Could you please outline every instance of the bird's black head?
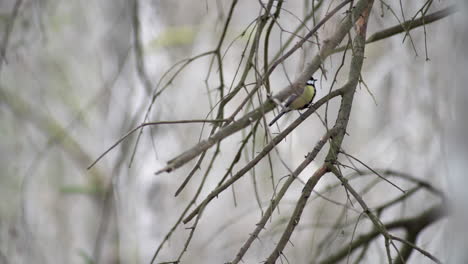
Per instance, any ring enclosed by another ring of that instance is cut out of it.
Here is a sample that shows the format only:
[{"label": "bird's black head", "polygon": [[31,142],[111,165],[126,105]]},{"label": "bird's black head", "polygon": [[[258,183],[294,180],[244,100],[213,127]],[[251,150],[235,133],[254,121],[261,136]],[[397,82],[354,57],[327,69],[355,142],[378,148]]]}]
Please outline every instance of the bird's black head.
[{"label": "bird's black head", "polygon": [[315,85],[315,83],[317,80],[318,79],[314,79],[312,75],[310,78],[306,83],[308,85]]}]

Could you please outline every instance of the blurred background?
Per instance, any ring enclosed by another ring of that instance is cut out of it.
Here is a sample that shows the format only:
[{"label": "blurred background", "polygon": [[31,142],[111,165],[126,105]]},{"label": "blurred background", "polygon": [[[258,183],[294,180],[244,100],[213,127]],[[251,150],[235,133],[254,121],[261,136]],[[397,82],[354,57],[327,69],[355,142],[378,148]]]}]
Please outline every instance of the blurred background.
[{"label": "blurred background", "polygon": [[[149,263],[158,247],[197,192],[210,159],[201,164],[201,169],[178,197],[173,195],[195,164],[195,160],[171,173],[154,175],[169,160],[208,136],[213,125],[197,123],[153,126],[131,135],[110,151],[91,170],[86,168],[129,131],[145,121],[214,119],[219,98],[219,65],[213,64],[211,55],[198,58],[174,75],[186,61],[171,68],[174,64],[216,48],[232,1],[147,1],[103,0],[99,1],[3,0],[0,4],[1,61],[0,72],[0,263]],[[448,1],[431,1],[428,14],[455,5],[455,13],[425,26],[367,45],[362,76],[365,85],[358,86],[343,149],[375,170],[394,170],[415,177],[443,192],[444,197],[423,189],[380,215],[383,222],[415,216],[436,205],[450,208],[449,212],[418,235],[417,244],[446,263],[467,263],[468,194],[465,187],[468,156],[468,109],[467,70],[468,24],[466,2]],[[255,227],[281,179],[297,166],[325,132],[322,120],[326,117],[332,125],[340,104],[335,98],[326,111],[324,106],[280,143],[271,157],[275,174],[271,175],[269,162],[264,160],[231,188],[212,201],[203,213],[181,263],[223,263],[232,259]],[[327,175],[319,184],[302,217],[299,225],[284,253],[289,263],[317,263],[352,241],[353,233],[370,231],[370,221],[359,218],[361,210],[357,203],[350,203],[347,194],[333,175]],[[239,0],[222,46],[225,91],[235,86],[253,27],[253,23],[262,10],[260,2]],[[285,1],[278,25],[273,28],[269,46],[271,59],[315,6],[317,19],[304,22],[307,26],[296,33],[302,36],[340,1]],[[260,263],[274,247],[304,186],[298,182],[293,184],[265,229],[244,258],[244,263]],[[375,2],[369,23],[368,36],[412,18],[428,1],[397,1]],[[269,80],[273,95],[294,80],[317,51],[315,40],[306,44],[275,70]],[[215,187],[236,154],[243,139],[250,130],[246,129],[224,140],[220,147],[220,153],[200,191],[199,202]],[[360,191],[371,208],[402,195],[400,191],[374,175],[366,175],[350,182]],[[177,259],[189,235],[192,223],[178,225],[159,253],[155,263]],[[324,71],[315,73],[319,98],[327,94],[344,53],[335,53],[324,62]],[[235,168],[235,172],[255,156],[267,142],[264,130],[258,130],[255,141],[249,142]],[[384,242],[380,237],[360,263],[382,263],[386,261]],[[321,41],[331,35],[345,14],[343,9],[319,30],[317,39]],[[318,157],[299,177],[305,182],[323,161],[326,151],[322,151]],[[270,129],[275,134],[299,116],[291,112]],[[248,93],[242,92],[225,107],[226,117],[235,110]],[[334,90],[346,82],[350,51],[339,75]],[[414,251],[409,263],[433,263],[430,259]],[[415,183],[396,177],[391,180],[406,191]],[[368,168],[343,157],[342,163],[364,170]],[[259,105],[257,97],[239,116]],[[144,119],[155,93],[160,91],[159,95]],[[247,78],[247,83],[255,81],[253,69]],[[265,116],[268,121],[274,116],[272,111]],[[214,147],[206,155],[214,155]],[[353,175],[352,168],[344,174]]]}]

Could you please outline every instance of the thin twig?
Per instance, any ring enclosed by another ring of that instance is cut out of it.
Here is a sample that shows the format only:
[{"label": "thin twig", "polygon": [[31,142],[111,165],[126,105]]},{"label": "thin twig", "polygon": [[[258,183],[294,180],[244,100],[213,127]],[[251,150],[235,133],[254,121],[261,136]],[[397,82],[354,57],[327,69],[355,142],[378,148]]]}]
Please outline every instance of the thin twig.
[{"label": "thin twig", "polygon": [[13,30],[14,23],[16,19],[23,1],[24,0],[17,0],[14,6],[9,20],[6,26],[6,29],[3,38],[2,44],[0,48],[0,72],[1,74],[2,67],[4,60],[6,63],[6,52],[10,36]]},{"label": "thin twig", "polygon": [[[408,230],[412,227],[418,227],[419,232],[423,230],[428,226],[447,216],[448,212],[447,212],[445,204],[440,204],[426,210],[426,211],[416,216],[410,218],[406,218],[400,219],[387,223],[383,225],[386,230],[396,230],[403,229]],[[358,238],[348,245],[344,246],[340,249],[334,251],[334,254],[319,262],[321,264],[327,264],[338,263],[342,259],[346,257],[350,252],[353,252],[360,247],[368,245],[381,234],[381,230],[374,228],[374,229],[364,234],[361,234]],[[394,239],[392,235],[389,233],[390,238]]]},{"label": "thin twig", "polygon": [[226,122],[226,120],[224,119],[216,120],[196,119],[192,119],[194,120],[181,120],[167,121],[149,122],[141,124],[135,128],[131,130],[126,134],[123,136],[104,152],[93,162],[87,167],[88,171],[90,169],[101,159],[114,148],[117,146],[128,137],[136,131],[141,128],[148,126],[152,126],[166,124],[176,124],[197,123],[215,123]]},{"label": "thin twig", "polygon": [[[372,43],[380,40],[388,38],[401,33],[405,32],[405,28],[411,30],[421,26],[426,25],[439,20],[448,16],[456,12],[457,10],[455,6],[450,6],[441,10],[425,16],[418,19],[405,21],[401,24],[380,31],[373,34],[366,40],[366,44]],[[346,47],[342,46],[334,50],[333,53],[344,51]]]},{"label": "thin twig", "polygon": [[384,177],[376,171],[366,164],[357,158],[345,152],[343,151],[345,150],[341,150],[340,152],[353,159],[358,162],[369,170],[371,171],[380,178],[388,183],[403,193],[405,193],[405,190],[404,190],[392,182],[388,180],[388,179]]},{"label": "thin twig", "polygon": [[415,249],[425,256],[432,260],[436,263],[441,264],[442,262],[437,258],[431,254],[427,251],[408,241],[392,235],[390,235],[391,239],[396,240],[408,245],[413,248]]}]

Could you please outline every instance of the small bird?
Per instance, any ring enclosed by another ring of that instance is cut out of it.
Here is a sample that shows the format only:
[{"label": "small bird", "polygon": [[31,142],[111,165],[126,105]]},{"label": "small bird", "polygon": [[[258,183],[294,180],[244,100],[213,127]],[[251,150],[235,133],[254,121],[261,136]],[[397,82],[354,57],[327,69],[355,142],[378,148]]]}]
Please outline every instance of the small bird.
[{"label": "small bird", "polygon": [[295,110],[299,110],[304,109],[309,107],[313,100],[316,94],[315,81],[318,81],[311,76],[302,89],[295,90],[290,96],[287,100],[283,109],[268,125],[271,126],[280,118],[286,113]]}]

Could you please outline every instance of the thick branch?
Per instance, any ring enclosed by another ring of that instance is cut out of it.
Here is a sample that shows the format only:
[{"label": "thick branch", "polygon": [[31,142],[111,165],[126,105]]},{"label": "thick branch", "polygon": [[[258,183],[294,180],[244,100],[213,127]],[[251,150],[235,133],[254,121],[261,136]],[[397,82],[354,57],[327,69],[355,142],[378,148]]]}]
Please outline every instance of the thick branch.
[{"label": "thick branch", "polygon": [[344,94],[339,111],[335,126],[338,126],[344,128],[338,133],[337,137],[333,138],[329,152],[326,158],[326,161],[335,162],[337,158],[346,130],[350,115],[356,87],[360,78],[364,57],[365,42],[367,27],[367,20],[374,0],[371,0],[368,7],[364,12],[363,17],[358,18],[356,25],[357,36],[356,34],[353,45],[353,56],[351,62],[348,83],[350,83],[349,90]]}]

